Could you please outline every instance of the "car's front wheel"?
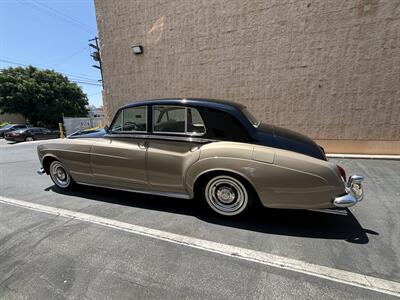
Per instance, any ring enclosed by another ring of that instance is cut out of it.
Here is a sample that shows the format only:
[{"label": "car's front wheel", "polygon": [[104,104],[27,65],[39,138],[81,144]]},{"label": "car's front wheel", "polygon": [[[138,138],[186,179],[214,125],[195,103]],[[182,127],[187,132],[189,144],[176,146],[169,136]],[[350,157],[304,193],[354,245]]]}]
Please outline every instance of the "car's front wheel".
[{"label": "car's front wheel", "polygon": [[34,141],[34,138],[32,137],[26,137],[25,140],[27,142]]},{"label": "car's front wheel", "polygon": [[52,180],[56,186],[60,188],[65,190],[71,188],[69,187],[73,186],[74,182],[69,173],[66,167],[59,161],[55,160],[50,164],[49,173]]},{"label": "car's front wheel", "polygon": [[251,188],[244,181],[229,175],[219,175],[214,177],[213,177],[207,181],[203,188],[202,195],[203,201],[215,212],[221,215],[228,216],[236,216],[244,213],[250,209],[254,199],[254,194]]}]

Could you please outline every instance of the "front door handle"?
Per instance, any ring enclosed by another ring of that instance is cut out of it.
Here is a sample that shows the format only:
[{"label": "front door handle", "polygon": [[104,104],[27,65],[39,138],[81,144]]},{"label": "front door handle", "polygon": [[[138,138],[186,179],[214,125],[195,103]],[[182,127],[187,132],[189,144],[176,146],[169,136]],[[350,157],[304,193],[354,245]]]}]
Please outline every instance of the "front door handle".
[{"label": "front door handle", "polygon": [[138,145],[140,149],[145,150],[149,147],[149,142],[147,141],[140,141],[142,142],[138,142]]}]

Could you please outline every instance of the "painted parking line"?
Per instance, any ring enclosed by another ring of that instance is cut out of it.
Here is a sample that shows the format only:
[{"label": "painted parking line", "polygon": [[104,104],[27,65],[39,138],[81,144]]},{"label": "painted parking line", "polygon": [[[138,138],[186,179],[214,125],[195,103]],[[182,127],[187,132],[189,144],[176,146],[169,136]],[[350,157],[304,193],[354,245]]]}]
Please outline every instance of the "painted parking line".
[{"label": "painted parking line", "polygon": [[32,210],[62,217],[74,219],[115,229],[131,233],[161,240],[176,244],[235,258],[258,263],[265,265],[313,276],[340,283],[395,296],[400,296],[400,283],[370,276],[314,264],[298,260],[249,249],[229,245],[163,231],[140,226],[88,214],[19,200],[0,196],[0,203]]}]

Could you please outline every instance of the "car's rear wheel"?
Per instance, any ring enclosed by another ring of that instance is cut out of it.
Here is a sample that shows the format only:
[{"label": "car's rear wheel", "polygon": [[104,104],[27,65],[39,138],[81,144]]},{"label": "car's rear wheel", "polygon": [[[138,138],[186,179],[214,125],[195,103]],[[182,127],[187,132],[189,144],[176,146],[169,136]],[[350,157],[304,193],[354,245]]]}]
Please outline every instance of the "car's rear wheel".
[{"label": "car's rear wheel", "polygon": [[251,207],[254,198],[254,194],[251,188],[244,181],[229,175],[219,175],[209,179],[204,186],[202,196],[204,202],[215,212],[221,215],[228,216],[235,216],[243,214]]},{"label": "car's rear wheel", "polygon": [[34,138],[32,137],[26,137],[25,140],[27,142],[34,141]]},{"label": "car's rear wheel", "polygon": [[59,161],[55,160],[55,161],[51,162],[50,166],[49,171],[50,176],[55,185],[60,188],[65,190],[71,188],[69,187],[73,186],[74,182],[69,173],[66,167]]}]

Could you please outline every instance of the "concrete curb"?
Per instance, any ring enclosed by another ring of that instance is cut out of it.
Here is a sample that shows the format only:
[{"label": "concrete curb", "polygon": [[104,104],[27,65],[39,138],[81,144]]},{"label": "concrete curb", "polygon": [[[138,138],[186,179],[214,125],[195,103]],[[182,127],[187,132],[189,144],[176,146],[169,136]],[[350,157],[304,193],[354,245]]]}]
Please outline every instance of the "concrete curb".
[{"label": "concrete curb", "polygon": [[400,155],[376,155],[358,154],[327,154],[325,155],[329,158],[340,158],[359,159],[371,159],[390,160],[400,160]]}]

